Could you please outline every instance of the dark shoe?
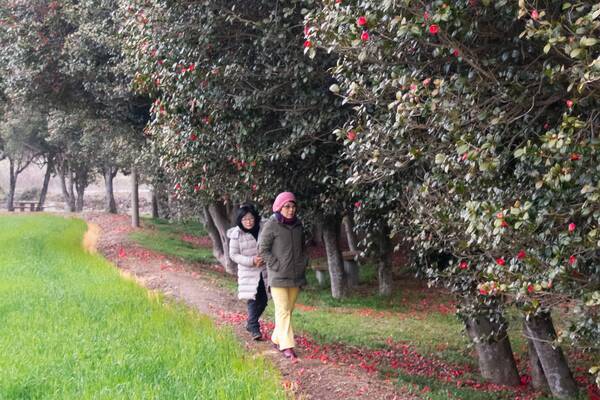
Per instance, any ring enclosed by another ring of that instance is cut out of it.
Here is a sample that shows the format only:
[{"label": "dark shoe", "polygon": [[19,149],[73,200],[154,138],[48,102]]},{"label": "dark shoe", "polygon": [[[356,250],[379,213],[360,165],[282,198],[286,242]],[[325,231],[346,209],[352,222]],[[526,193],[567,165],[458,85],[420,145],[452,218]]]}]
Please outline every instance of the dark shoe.
[{"label": "dark shoe", "polygon": [[260,341],[262,338],[262,334],[259,329],[258,329],[251,331],[252,339],[256,341]]},{"label": "dark shoe", "polygon": [[290,360],[293,361],[297,360],[298,357],[297,356],[292,348],[290,348],[282,350],[283,355]]}]

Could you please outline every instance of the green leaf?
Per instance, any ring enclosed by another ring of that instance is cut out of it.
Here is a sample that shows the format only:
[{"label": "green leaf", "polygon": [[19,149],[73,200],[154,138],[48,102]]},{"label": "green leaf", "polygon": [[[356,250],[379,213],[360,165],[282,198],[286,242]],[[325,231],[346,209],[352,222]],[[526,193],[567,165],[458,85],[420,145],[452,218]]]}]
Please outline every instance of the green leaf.
[{"label": "green leaf", "polygon": [[584,50],[580,48],[576,48],[571,51],[569,55],[570,55],[571,58],[577,58],[583,51]]},{"label": "green leaf", "polygon": [[594,38],[589,38],[585,37],[580,40],[580,43],[582,46],[589,47],[596,45],[599,42],[598,39]]},{"label": "green leaf", "polygon": [[542,51],[546,54],[550,51],[552,46],[551,45],[550,43],[546,44]]}]

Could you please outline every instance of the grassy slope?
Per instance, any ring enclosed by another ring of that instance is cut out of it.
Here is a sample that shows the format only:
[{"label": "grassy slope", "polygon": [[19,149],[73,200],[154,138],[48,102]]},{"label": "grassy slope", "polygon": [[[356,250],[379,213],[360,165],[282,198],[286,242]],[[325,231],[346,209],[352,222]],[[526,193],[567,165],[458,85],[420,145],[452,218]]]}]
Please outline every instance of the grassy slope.
[{"label": "grassy slope", "polygon": [[284,397],[280,390],[278,373],[261,358],[250,358],[245,355],[230,332],[215,329],[210,321],[180,306],[166,303],[159,297],[148,297],[146,291],[135,284],[120,277],[117,271],[101,258],[83,253],[79,244],[85,228],[84,222],[47,216],[25,217],[2,217],[0,221],[0,396],[4,399],[83,399],[87,398],[104,399],[267,399]]}]

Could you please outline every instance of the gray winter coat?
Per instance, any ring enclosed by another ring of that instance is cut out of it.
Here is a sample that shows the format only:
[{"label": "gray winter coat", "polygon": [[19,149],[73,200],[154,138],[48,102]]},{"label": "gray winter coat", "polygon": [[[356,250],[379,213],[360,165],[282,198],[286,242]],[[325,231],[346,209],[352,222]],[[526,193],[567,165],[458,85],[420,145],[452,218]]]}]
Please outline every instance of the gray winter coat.
[{"label": "gray winter coat", "polygon": [[237,226],[227,231],[227,235],[230,240],[229,255],[231,259],[238,265],[238,299],[255,300],[261,273],[263,274],[263,280],[266,286],[267,278],[266,267],[255,267],[253,264],[253,259],[258,253],[257,241],[251,234],[243,231]]},{"label": "gray winter coat", "polygon": [[262,227],[259,237],[259,253],[263,258],[267,265],[269,282],[269,286],[276,287],[300,287],[306,285],[305,270],[308,264],[308,257],[305,249],[303,229],[302,225],[299,221],[292,225],[287,225],[279,222],[274,214]]}]

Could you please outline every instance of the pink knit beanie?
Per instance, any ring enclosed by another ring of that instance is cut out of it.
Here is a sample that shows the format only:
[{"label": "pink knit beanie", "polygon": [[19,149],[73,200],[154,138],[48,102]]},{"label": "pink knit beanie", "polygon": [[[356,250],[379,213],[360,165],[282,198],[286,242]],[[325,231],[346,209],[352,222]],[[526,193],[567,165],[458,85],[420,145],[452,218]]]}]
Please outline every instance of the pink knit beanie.
[{"label": "pink knit beanie", "polygon": [[295,204],[296,200],[295,195],[291,192],[281,192],[276,198],[273,204],[273,212],[277,212],[281,210],[283,206],[286,202],[294,202]]}]

